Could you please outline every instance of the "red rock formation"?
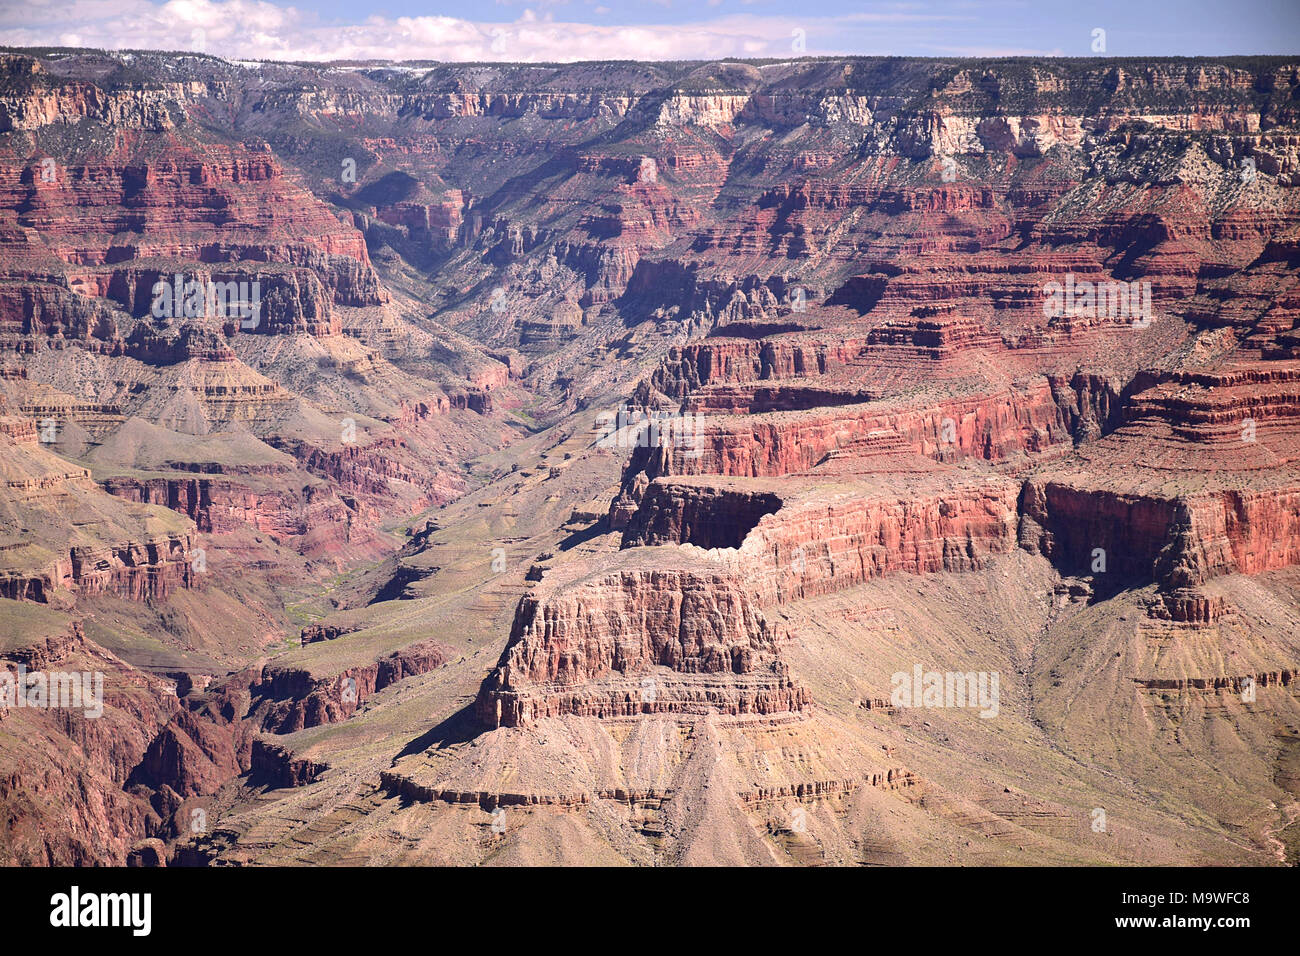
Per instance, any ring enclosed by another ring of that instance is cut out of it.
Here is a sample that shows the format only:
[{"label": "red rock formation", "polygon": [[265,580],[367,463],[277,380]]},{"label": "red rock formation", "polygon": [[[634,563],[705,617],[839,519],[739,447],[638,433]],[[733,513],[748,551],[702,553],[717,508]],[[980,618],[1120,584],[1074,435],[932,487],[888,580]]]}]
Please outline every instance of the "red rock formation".
[{"label": "red rock formation", "polygon": [[300,473],[284,472],[283,477],[299,486],[275,489],[276,479],[265,482],[271,487],[260,487],[262,479],[233,477],[157,478],[107,477],[102,485],[109,494],[135,502],[164,506],[191,518],[200,532],[222,534],[250,526],[300,550],[303,554],[328,553],[354,542],[365,542],[374,536],[376,515],[360,512],[340,498],[334,488]]},{"label": "red rock formation", "polygon": [[1300,562],[1300,483],[1295,464],[1300,458],[1300,410],[1292,361],[1235,366],[1218,372],[1186,372],[1136,395],[1127,408],[1127,422],[1109,437],[1080,450],[1076,458],[1028,482],[1021,505],[1027,520],[1021,541],[1073,567],[1088,565],[1094,548],[1105,550],[1109,572],[1158,582],[1171,589],[1192,588],[1217,575],[1234,572],[1254,574]]},{"label": "red rock formation", "polygon": [[565,714],[614,717],[651,713],[720,713],[762,715],[802,710],[808,694],[793,682],[775,651],[784,635],[761,614],[734,574],[666,568],[662,570],[613,572],[563,587],[544,579],[540,591],[520,599],[510,640],[494,673],[482,684],[475,711],[489,726],[519,726],[543,717]]},{"label": "red rock formation", "polygon": [[704,548],[738,548],[762,517],[778,511],[784,503],[777,493],[739,488],[720,488],[713,485],[674,483],[661,479],[651,483],[641,497],[640,505],[628,523],[623,536],[623,547],[669,543],[691,544]]},{"label": "red rock formation", "polygon": [[22,615],[27,633],[9,635],[3,658],[35,670],[100,673],[102,712],[93,717],[85,708],[15,706],[0,714],[5,740],[5,772],[0,777],[0,822],[6,835],[0,853],[8,865],[123,865],[132,847],[159,825],[159,816],[144,798],[125,789],[133,768],[176,709],[176,698],[165,693],[164,682],[135,670],[85,637],[80,623],[43,608]]},{"label": "red rock formation", "polygon": [[[147,507],[130,506],[103,493],[90,478],[87,468],[75,467],[27,439],[20,443],[0,437],[6,455],[0,469],[0,489],[6,497],[8,518],[1,524],[12,541],[2,549],[7,555],[0,572],[0,597],[48,603],[60,592],[73,598],[112,594],[137,600],[163,600],[174,590],[196,584],[190,558],[196,544],[192,524]],[[13,534],[20,527],[24,529],[21,540]]]},{"label": "red rock formation", "polygon": [[397,682],[444,665],[450,656],[446,647],[435,641],[425,641],[397,651],[368,665],[350,668],[330,678],[317,678],[300,669],[251,667],[213,684],[199,694],[190,696],[153,738],[130,774],[129,784],[152,791],[155,803],[177,814],[184,799],[214,794],[234,778],[249,771],[276,786],[297,786],[310,782],[326,765],[296,756],[288,748],[256,736],[261,730],[283,733],[346,719],[373,694]]},{"label": "red rock formation", "polygon": [[[174,142],[171,160],[162,163],[119,157],[113,162],[61,166],[51,182],[35,173],[42,156],[10,157],[10,164],[0,168],[0,210],[8,210],[9,228],[32,229],[39,242],[22,253],[27,260],[44,257],[75,267],[66,272],[72,289],[85,294],[130,296],[127,308],[144,315],[136,300],[153,301],[149,291],[166,266],[152,275],[133,264],[165,259],[222,274],[221,263],[247,262],[235,272],[242,279],[257,270],[251,263],[285,263],[307,269],[323,280],[335,302],[350,305],[376,304],[384,300],[361,237],[286,177],[270,151],[255,152],[240,146],[216,147]],[[112,241],[114,234],[133,237],[125,246]]]},{"label": "red rock formation", "polygon": [[227,729],[182,708],[153,740],[132,774],[131,782],[157,789],[166,784],[182,797],[215,793],[227,781],[242,772],[233,737]]},{"label": "red rock formation", "polygon": [[442,667],[451,657],[447,647],[435,640],[428,640],[410,646],[365,666],[346,669],[328,678],[317,678],[302,670],[268,667],[248,688],[262,703],[253,703],[259,725],[278,733],[288,733],[308,727],[337,722],[346,719],[369,697],[394,683]]},{"label": "red rock formation", "polygon": [[277,787],[295,787],[311,783],[319,774],[328,769],[326,765],[303,758],[295,757],[288,749],[259,738],[253,741],[249,768],[256,777],[269,780]]},{"label": "red rock formation", "polygon": [[[1300,287],[1297,283],[1300,71],[1289,61],[835,62],[546,68],[319,69],[155,56],[80,55],[0,56],[0,352],[0,592],[60,604],[109,593],[163,603],[187,578],[194,533],[261,532],[308,552],[337,555],[380,521],[451,499],[468,487],[458,465],[495,448],[494,409],[545,428],[650,370],[635,399],[690,424],[687,443],[635,448],[610,519],[626,529],[618,555],[595,535],[577,553],[534,566],[506,648],[474,708],[487,725],[526,727],[551,716],[738,715],[745,727],[808,724],[812,701],[782,654],[800,602],[890,574],[956,574],[986,568],[1018,543],[1094,580],[1075,596],[1155,581],[1147,614],[1204,638],[1235,614],[1214,578],[1282,570],[1299,562]],[[21,860],[92,861],[91,838],[59,842],[24,825],[45,819],[26,783],[47,784],[113,861],[162,862],[141,837],[176,834],[185,804],[250,771],[281,787],[311,783],[324,763],[256,736],[347,719],[381,687],[445,664],[451,652],[432,642],[350,666],[252,665],[175,705],[135,700],[116,744],[96,728],[75,727],[0,783]],[[411,799],[480,804],[663,803],[664,788],[558,786],[546,793],[416,780],[390,770],[382,786]],[[263,319],[251,330],[212,313],[153,321],[154,286],[179,274],[193,281],[259,281]],[[743,806],[911,785],[911,773],[866,763],[739,790]],[[1046,308],[1053,282],[1137,289],[1142,321],[1103,307]],[[20,651],[37,661],[85,651],[49,634]],[[353,627],[328,620],[300,637],[346,642]],[[151,441],[197,451],[154,456],[131,453]],[[67,742],[83,748],[94,772],[77,778]],[[332,643],[290,652],[317,661],[346,648]],[[371,265],[370,251],[394,280],[392,302]],[[355,161],[361,182],[339,182],[339,159]],[[1245,678],[1194,674],[1179,689]],[[40,441],[35,422],[55,419],[59,441]],[[547,461],[559,497],[567,473]]]}]

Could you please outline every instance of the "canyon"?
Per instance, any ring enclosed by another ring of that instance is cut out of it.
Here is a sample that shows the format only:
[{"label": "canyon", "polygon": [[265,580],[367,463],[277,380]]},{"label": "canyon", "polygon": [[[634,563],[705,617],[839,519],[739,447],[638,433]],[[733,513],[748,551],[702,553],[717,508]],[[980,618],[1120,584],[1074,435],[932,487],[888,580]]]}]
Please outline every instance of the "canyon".
[{"label": "canyon", "polygon": [[[30,865],[531,865],[1268,864],[1300,860],[1297,671],[1300,648],[1300,61],[1287,57],[1027,59],[803,58],[784,62],[503,64],[237,62],[200,54],[3,49],[0,54],[0,650],[5,666],[103,672],[104,716],[22,706],[0,710],[0,861]],[[891,685],[914,670],[999,677],[997,711],[900,703]]]}]

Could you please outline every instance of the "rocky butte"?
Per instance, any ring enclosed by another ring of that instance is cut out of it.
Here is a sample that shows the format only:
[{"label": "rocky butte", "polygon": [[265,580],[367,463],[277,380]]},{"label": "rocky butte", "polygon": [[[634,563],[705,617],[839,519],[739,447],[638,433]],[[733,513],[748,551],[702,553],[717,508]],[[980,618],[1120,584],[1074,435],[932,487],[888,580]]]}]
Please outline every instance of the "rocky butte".
[{"label": "rocky butte", "polygon": [[[0,52],[0,647],[6,666],[103,672],[104,716],[29,707],[0,710],[0,860],[26,864],[1295,864],[1300,853],[1300,61],[1291,58],[879,59],[536,65],[234,62],[204,55],[13,49]],[[909,706],[890,695],[894,674],[996,675],[997,707]],[[256,321],[218,306],[210,288],[256,298]]]}]

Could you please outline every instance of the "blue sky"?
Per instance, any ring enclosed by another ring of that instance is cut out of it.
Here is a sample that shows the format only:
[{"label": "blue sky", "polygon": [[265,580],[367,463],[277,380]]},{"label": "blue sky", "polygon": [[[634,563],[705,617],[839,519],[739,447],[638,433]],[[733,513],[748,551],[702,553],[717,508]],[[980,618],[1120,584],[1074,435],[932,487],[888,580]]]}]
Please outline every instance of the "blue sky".
[{"label": "blue sky", "polygon": [[[1093,2],[934,0],[927,2],[867,2],[863,0],[375,0],[363,4],[345,0],[0,0],[0,43],[11,45],[81,45],[113,48],[194,49],[234,58],[407,58],[459,60],[688,59],[840,54],[954,56],[1038,55],[1078,56],[1205,55],[1300,52],[1300,0]],[[1104,31],[1104,50],[1098,48],[1098,30]]]}]

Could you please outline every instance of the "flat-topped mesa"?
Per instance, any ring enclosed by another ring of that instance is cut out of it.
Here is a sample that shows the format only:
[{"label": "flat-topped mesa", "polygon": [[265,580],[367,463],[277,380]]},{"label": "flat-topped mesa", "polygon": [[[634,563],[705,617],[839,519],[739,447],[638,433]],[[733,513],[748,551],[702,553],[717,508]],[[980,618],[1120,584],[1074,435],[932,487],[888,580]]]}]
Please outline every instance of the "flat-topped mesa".
[{"label": "flat-topped mesa", "polygon": [[894,432],[914,452],[941,460],[970,457],[993,461],[1019,454],[1036,452],[1071,438],[1070,427],[1047,378],[1039,378],[1021,387],[1007,387],[993,392],[952,398],[921,406],[899,399],[792,412],[692,417],[682,439],[634,450],[625,478],[643,470],[651,478],[661,475],[701,475],[768,477],[810,471],[832,453],[882,432]]},{"label": "flat-topped mesa", "polygon": [[[791,681],[779,654],[782,635],[759,608],[836,591],[897,570],[916,573],[978,569],[1015,548],[1018,481],[998,475],[963,471],[894,449],[889,470],[868,474],[843,473],[777,482],[759,479],[661,478],[649,483],[624,535],[624,552],[607,572],[560,570],[544,577],[537,591],[521,598],[510,640],[495,673],[484,683],[475,709],[490,726],[526,724],[541,717],[568,714],[614,718],[649,713],[701,713],[712,707],[729,714],[767,714],[803,710],[807,694]],[[673,544],[724,550],[717,563],[651,546]],[[687,567],[661,566],[664,561],[687,561]]]},{"label": "flat-topped mesa", "polygon": [[546,579],[520,601],[509,641],[496,669],[483,684],[474,709],[488,726],[522,726],[546,716],[572,715],[610,718],[653,713],[763,715],[801,711],[808,702],[807,692],[793,683],[776,652],[785,634],[761,613],[733,570],[666,566],[662,568],[616,568],[582,577],[571,575],[562,583]]},{"label": "flat-topped mesa", "polygon": [[790,478],[777,482],[758,480],[657,479],[649,485],[624,535],[623,547],[678,543],[707,548],[737,548],[736,558],[745,570],[745,584],[762,604],[781,603],[845,589],[886,574],[974,571],[1016,548],[1018,481],[994,474],[965,471],[902,455],[893,463],[899,470],[806,479]]}]

